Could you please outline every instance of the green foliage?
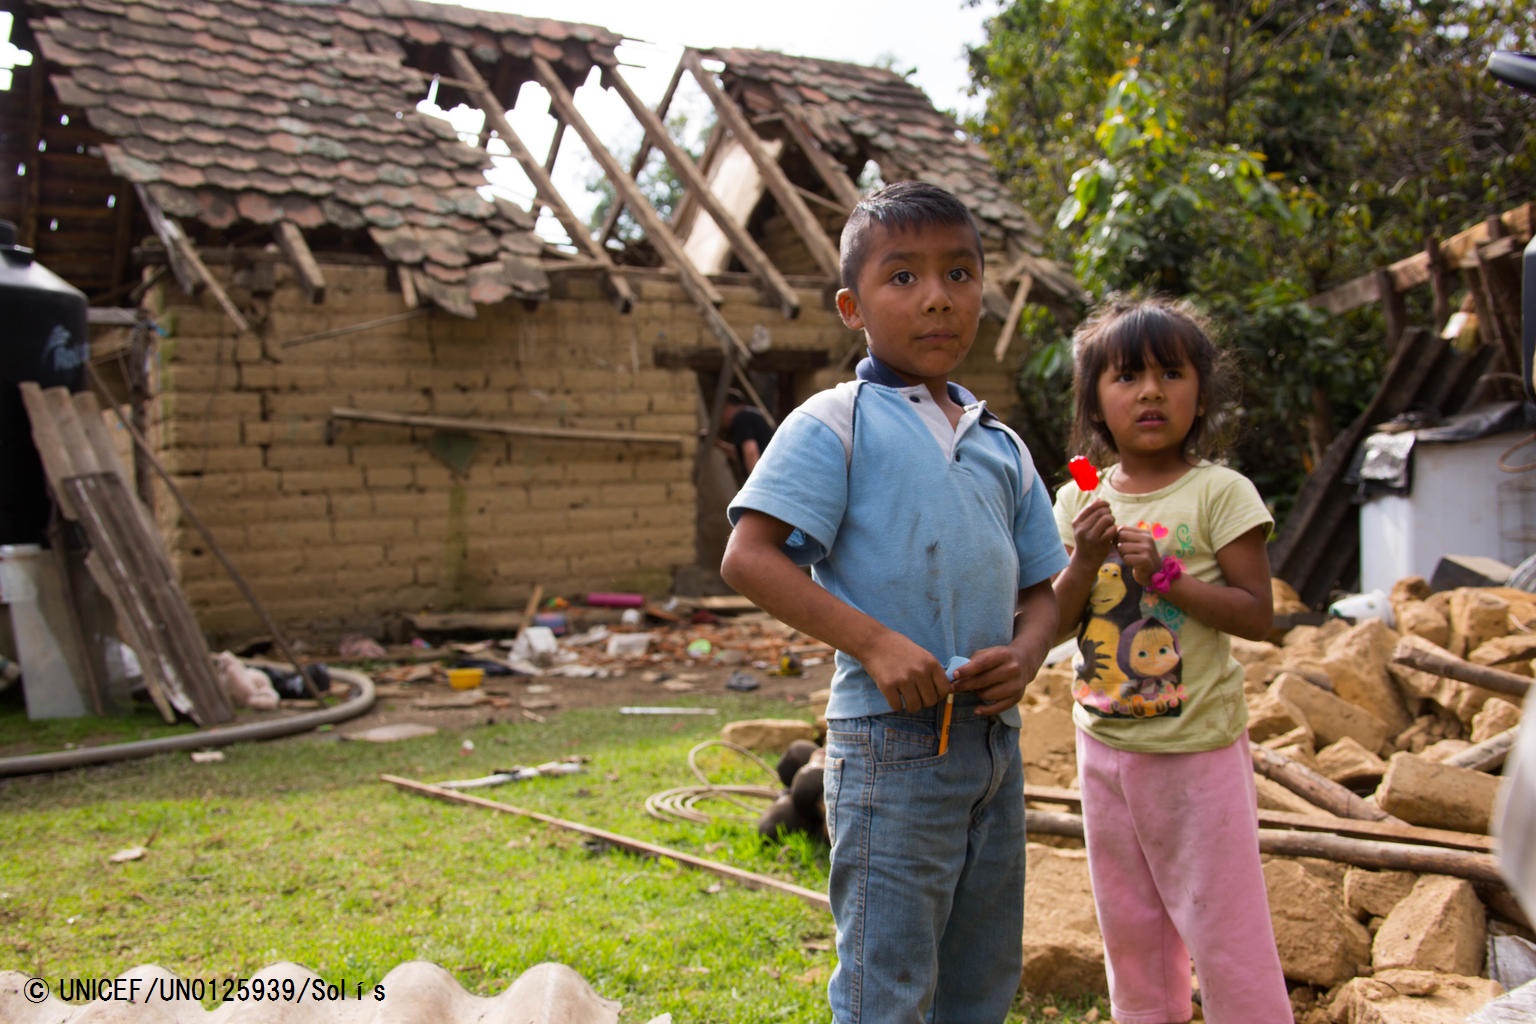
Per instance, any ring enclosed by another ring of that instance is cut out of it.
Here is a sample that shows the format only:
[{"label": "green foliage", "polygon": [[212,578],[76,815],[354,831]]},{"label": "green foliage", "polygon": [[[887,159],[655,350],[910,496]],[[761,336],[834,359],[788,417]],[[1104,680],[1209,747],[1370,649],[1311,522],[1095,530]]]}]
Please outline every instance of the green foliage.
[{"label": "green foliage", "polygon": [[[654,147],[650,147],[649,157],[635,179],[641,192],[664,219],[671,219],[685,190],[682,181],[668,160]],[[601,230],[619,197],[612,182],[594,162],[593,170],[586,183],[587,189],[599,197],[588,219],[588,225],[595,235]],[[665,126],[670,137],[693,159],[698,159],[697,144],[690,148],[690,118],[686,113],[674,112],[666,119]],[[645,233],[627,206],[620,214],[615,226],[614,237],[624,244],[641,242]],[[630,167],[642,144],[638,141],[622,152],[616,151],[615,156],[624,167]]]},{"label": "green foliage", "polygon": [[[1530,98],[1486,75],[1486,58],[1495,49],[1536,50],[1536,25],[1524,0],[1450,0],[1408,5],[1382,0],[1320,5],[1274,0],[1222,5],[1211,0],[1154,0],[1129,6],[1108,0],[1013,0],[990,22],[987,42],[972,52],[973,81],[987,104],[974,130],[1027,209],[1057,212],[1047,246],[1072,264],[1091,293],[1148,288],[1192,298],[1223,321],[1245,372],[1245,436],[1235,458],[1283,512],[1298,489],[1317,444],[1352,420],[1373,393],[1383,360],[1379,320],[1322,317],[1304,303],[1307,297],[1413,253],[1430,237],[1443,237],[1536,195],[1536,116]],[[1048,324],[1022,330],[1034,353],[1019,375],[1028,433],[1046,468],[1065,463],[1065,339]]]},{"label": "green foliage", "polygon": [[[626,716],[611,708],[556,714],[546,722],[490,725],[387,744],[340,741],[334,732],[229,746],[221,763],[199,765],[180,753],[0,782],[0,932],[6,936],[4,968],[46,979],[56,995],[59,979],[114,978],[140,964],[157,964],[184,979],[239,979],[280,961],[298,962],[333,985],[370,989],[407,960],[431,960],[473,996],[495,997],[532,966],[550,960],[573,968],[603,997],[623,1003],[622,1022],[642,1022],[669,1012],[677,1022],[764,1022],[826,1019],[826,983],[835,960],[831,915],[782,892],[752,889],[669,858],[651,858],[524,817],[425,798],[384,782],[381,773],[430,782],[478,777],[509,766],[586,756],[585,772],[470,791],[475,795],[822,891],[826,890],[827,850],[802,839],[772,844],[721,813],[706,824],[647,815],[647,796],[699,781],[689,771],[689,753],[717,735],[724,716]],[[32,723],[18,710],[0,707],[0,751],[164,734],[147,716]],[[1107,1019],[1107,1009],[1088,1001],[1061,1004],[1022,993],[1009,1024]],[[776,785],[748,763],[702,759],[712,780]],[[783,701],[732,694],[732,717],[786,717]],[[114,852],[142,846],[140,859],[112,862]]]}]

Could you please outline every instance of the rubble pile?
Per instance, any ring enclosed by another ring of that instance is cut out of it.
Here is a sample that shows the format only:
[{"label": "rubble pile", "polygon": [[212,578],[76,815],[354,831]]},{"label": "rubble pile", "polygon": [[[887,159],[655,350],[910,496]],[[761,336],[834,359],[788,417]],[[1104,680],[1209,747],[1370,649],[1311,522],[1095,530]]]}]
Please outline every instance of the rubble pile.
[{"label": "rubble pile", "polygon": [[[1336,617],[1279,631],[1267,642],[1234,641],[1234,651],[1244,666],[1270,905],[1298,1023],[1309,1024],[1421,1024],[1460,1021],[1531,979],[1536,967],[1531,923],[1499,874],[1492,831],[1504,757],[1512,746],[1536,652],[1536,594],[1508,588],[1467,587],[1432,593],[1425,579],[1401,579],[1390,594],[1390,614],[1356,621]],[[1103,992],[1103,971],[1081,843],[1041,832],[1054,827],[1050,808],[1070,807],[1075,783],[1069,661],[1044,670],[1025,696],[1022,740],[1033,812],[1044,828],[1032,828],[1025,986],[1043,991]],[[1307,610],[1281,581],[1275,581],[1277,622]]]}]

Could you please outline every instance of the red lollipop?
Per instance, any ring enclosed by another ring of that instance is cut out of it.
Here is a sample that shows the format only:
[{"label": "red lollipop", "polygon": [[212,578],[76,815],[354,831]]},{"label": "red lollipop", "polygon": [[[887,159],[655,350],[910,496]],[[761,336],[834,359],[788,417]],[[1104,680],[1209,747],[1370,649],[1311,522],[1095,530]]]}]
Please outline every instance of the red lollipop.
[{"label": "red lollipop", "polygon": [[1090,492],[1097,488],[1099,481],[1098,471],[1085,456],[1078,455],[1071,458],[1068,463],[1068,470],[1081,491]]}]

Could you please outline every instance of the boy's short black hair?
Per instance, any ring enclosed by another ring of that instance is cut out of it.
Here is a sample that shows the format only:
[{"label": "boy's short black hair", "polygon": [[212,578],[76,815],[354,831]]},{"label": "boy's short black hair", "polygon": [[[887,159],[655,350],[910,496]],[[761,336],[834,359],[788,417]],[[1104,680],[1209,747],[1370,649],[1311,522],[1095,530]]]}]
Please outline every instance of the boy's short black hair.
[{"label": "boy's short black hair", "polygon": [[856,204],[840,235],[840,274],[842,287],[856,292],[857,279],[867,255],[869,230],[872,225],[878,225],[889,231],[900,231],[938,225],[966,225],[973,231],[978,259],[984,259],[983,247],[975,221],[967,207],[951,193],[941,187],[920,181],[900,181],[875,189],[867,194]]}]

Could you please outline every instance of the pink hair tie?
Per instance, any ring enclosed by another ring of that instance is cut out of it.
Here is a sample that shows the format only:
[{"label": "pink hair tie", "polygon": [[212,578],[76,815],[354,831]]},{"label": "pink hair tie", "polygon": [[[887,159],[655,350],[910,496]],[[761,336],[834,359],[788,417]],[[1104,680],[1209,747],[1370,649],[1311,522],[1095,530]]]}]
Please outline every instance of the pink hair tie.
[{"label": "pink hair tie", "polygon": [[1167,594],[1173,582],[1183,574],[1184,568],[1183,563],[1177,558],[1171,555],[1165,558],[1159,571],[1153,573],[1145,589],[1158,594]]}]

